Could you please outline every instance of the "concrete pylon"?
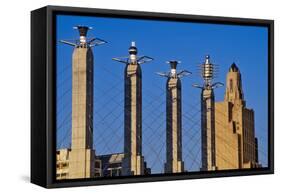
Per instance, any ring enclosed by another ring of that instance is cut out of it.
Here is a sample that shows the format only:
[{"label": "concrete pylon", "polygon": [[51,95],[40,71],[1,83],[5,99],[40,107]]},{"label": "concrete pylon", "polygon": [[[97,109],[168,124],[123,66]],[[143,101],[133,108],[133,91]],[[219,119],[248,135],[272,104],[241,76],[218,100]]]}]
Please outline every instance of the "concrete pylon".
[{"label": "concrete pylon", "polygon": [[157,73],[161,76],[167,77],[166,90],[166,161],[164,169],[165,173],[179,173],[184,171],[184,163],[182,160],[182,115],[181,82],[180,78],[191,73],[185,70],[184,71],[176,72],[176,68],[179,61],[167,61],[171,66],[171,71],[167,73]]},{"label": "concrete pylon", "polygon": [[200,65],[201,73],[202,79],[203,77],[204,82],[203,86],[198,86],[200,85],[194,84],[193,86],[201,89],[201,146],[201,160],[202,164],[201,171],[211,171],[217,169],[216,162],[216,152],[215,129],[215,102],[214,89],[218,87],[223,86],[223,84],[219,82],[213,83],[212,82],[214,75],[216,72],[216,66],[210,62],[210,57],[211,56],[207,55],[204,63]]},{"label": "concrete pylon", "polygon": [[128,59],[124,61],[118,58],[114,58],[112,59],[126,64],[124,79],[125,85],[125,93],[124,116],[124,158],[122,162],[122,175],[144,175],[144,158],[142,155],[142,73],[140,64],[150,61],[152,58],[144,56],[139,58],[137,56],[137,49],[134,41],[132,43],[129,49],[129,55]]},{"label": "concrete pylon", "polygon": [[92,144],[93,144],[93,126],[92,124],[93,116],[93,54],[91,48],[83,47],[78,47],[74,49],[72,63],[72,139],[70,156],[69,169],[69,178],[86,178],[93,177],[94,169],[94,155],[95,155]]},{"label": "concrete pylon", "polygon": [[[79,32],[79,39],[78,43],[73,43],[65,41],[61,41],[61,42],[75,47],[72,56],[72,130],[71,149],[69,157],[69,179],[85,178],[89,178],[94,176],[94,166],[95,152],[93,149],[93,69],[93,53],[91,47],[95,45],[94,40],[88,41],[86,37],[89,29],[92,28],[85,26],[79,26],[75,27]],[[98,44],[102,44],[101,39]]]},{"label": "concrete pylon", "polygon": [[201,142],[202,166],[202,171],[205,171],[216,170],[216,163],[215,132],[215,122],[214,101],[214,93],[212,88],[204,88],[206,89],[202,89],[201,98],[201,137],[202,135]]}]

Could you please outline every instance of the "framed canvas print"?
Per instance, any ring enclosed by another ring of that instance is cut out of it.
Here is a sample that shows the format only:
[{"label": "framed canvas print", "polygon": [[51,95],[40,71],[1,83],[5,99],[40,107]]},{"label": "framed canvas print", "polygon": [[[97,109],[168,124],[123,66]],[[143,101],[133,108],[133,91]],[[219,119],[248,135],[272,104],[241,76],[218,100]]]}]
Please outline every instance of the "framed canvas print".
[{"label": "framed canvas print", "polygon": [[274,117],[273,96],[273,20],[249,19],[144,12],[48,6],[31,12],[31,182],[48,188],[171,180],[265,174],[273,174],[273,121]]}]

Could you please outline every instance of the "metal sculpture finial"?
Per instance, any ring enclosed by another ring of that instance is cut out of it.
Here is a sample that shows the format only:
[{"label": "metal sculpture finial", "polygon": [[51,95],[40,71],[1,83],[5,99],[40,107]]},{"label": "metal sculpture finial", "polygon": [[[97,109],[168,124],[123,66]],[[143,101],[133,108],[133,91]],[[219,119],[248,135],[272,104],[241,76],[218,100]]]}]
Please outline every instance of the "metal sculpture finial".
[{"label": "metal sculpture finial", "polygon": [[136,47],[136,42],[134,41],[132,41],[131,44],[132,47]]},{"label": "metal sculpture finial", "polygon": [[173,78],[179,78],[192,74],[192,73],[186,70],[182,70],[178,72],[177,73],[176,67],[177,69],[177,65],[181,63],[181,61],[174,60],[170,60],[170,61],[165,62],[169,64],[170,64],[171,69],[170,72],[157,72],[157,74],[164,77]]},{"label": "metal sculpture finial", "polygon": [[211,64],[210,55],[207,55],[206,54],[204,63],[200,65],[201,77],[202,77],[204,81],[204,85],[202,86],[201,86],[197,84],[193,84],[194,87],[205,89],[210,88],[216,88],[224,85],[220,82],[212,83],[213,80],[218,70],[218,66],[212,63]]},{"label": "metal sculpture finial", "polygon": [[116,60],[115,61],[127,64],[141,64],[152,61],[154,59],[148,56],[141,56],[139,57],[137,56],[138,50],[136,46],[136,42],[134,41],[132,41],[128,51],[129,52],[129,56],[121,57],[112,58],[112,60]]},{"label": "metal sculpture finial", "polygon": [[92,27],[77,25],[79,26],[74,26],[73,29],[77,29],[79,33],[80,36],[85,36],[86,38],[88,30],[91,30],[92,28]]},{"label": "metal sculpture finial", "polygon": [[210,55],[206,55],[205,58],[205,62],[209,63]]},{"label": "metal sculpture finial", "polygon": [[92,29],[92,27],[85,26],[79,25],[78,26],[74,26],[73,29],[78,30],[79,34],[79,39],[74,40],[74,42],[72,42],[64,40],[60,40],[61,44],[62,43],[76,47],[89,47],[98,46],[107,43],[107,41],[97,38],[87,38],[88,31]]}]

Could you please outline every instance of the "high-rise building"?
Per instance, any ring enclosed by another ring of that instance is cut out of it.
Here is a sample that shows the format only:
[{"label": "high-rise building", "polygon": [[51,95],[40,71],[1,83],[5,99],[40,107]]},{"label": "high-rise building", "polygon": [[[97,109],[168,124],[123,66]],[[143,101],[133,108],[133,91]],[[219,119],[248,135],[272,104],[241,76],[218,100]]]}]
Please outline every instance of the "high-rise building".
[{"label": "high-rise building", "polygon": [[224,101],[215,103],[215,127],[216,131],[215,135],[216,151],[216,165],[218,170],[229,169],[253,168],[261,166],[258,163],[258,142],[256,137],[255,139],[254,111],[246,107],[246,100],[245,102],[242,86],[242,77],[239,69],[234,62],[229,69],[226,80],[226,87]]}]

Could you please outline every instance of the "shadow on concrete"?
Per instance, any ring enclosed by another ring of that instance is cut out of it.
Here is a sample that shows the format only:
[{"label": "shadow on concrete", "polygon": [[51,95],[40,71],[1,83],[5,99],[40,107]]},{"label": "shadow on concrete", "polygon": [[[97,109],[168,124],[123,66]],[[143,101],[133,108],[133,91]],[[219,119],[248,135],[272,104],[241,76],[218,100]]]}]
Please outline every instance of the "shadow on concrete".
[{"label": "shadow on concrete", "polygon": [[27,183],[30,183],[30,177],[26,175],[22,175],[20,178],[21,180]]}]

